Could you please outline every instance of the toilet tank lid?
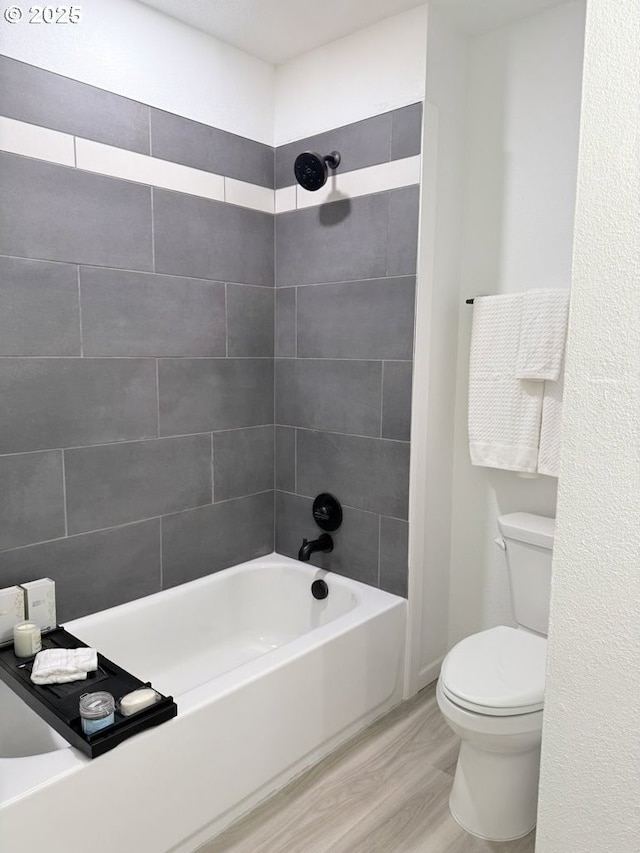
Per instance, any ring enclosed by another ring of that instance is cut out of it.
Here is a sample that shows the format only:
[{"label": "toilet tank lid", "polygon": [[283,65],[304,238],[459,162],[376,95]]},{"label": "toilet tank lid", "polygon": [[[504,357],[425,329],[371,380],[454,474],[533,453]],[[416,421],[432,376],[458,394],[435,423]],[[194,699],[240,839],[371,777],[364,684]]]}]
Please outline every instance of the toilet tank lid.
[{"label": "toilet tank lid", "polygon": [[555,528],[555,519],[524,512],[518,512],[499,516],[498,521],[498,526],[501,533],[504,538],[535,545],[544,548],[552,549],[554,540]]}]

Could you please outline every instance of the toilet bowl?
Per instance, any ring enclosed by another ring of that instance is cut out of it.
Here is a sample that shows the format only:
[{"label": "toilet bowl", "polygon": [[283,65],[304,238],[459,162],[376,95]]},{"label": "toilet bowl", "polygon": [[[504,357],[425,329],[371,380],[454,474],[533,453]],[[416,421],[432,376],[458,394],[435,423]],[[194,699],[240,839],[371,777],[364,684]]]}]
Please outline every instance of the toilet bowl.
[{"label": "toilet bowl", "polygon": [[535,827],[536,819],[545,678],[545,668],[554,520],[526,513],[514,513],[499,517],[498,524],[502,537],[496,541],[506,554],[514,618],[518,627],[499,626],[467,637],[455,645],[444,658],[437,688],[437,702],[446,721],[462,741],[449,802],[452,815],[463,828],[474,835],[490,841],[509,841],[524,836]]},{"label": "toilet bowl", "polygon": [[518,629],[501,626],[462,640],[445,659],[437,689],[437,702],[448,724],[462,740],[450,801],[451,814],[464,829],[481,838],[493,841],[513,840],[527,834],[535,827],[536,819],[544,683],[545,639]]}]

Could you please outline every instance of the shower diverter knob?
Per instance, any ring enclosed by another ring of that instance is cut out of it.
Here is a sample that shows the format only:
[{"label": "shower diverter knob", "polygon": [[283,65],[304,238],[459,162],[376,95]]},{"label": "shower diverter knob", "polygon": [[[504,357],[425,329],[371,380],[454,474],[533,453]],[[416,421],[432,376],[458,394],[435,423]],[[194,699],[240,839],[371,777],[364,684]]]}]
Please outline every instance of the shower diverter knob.
[{"label": "shower diverter knob", "polygon": [[335,531],[341,526],[342,520],[342,509],[340,504],[337,499],[328,493],[322,493],[315,498],[312,511],[313,517],[317,525],[322,529],[328,531]]}]

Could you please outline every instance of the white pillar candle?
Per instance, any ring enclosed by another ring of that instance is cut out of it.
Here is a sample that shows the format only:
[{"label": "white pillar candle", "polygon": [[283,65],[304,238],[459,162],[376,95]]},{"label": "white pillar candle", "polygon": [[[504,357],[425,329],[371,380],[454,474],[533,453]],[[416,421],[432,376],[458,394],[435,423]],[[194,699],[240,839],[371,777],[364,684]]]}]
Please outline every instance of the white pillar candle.
[{"label": "white pillar candle", "polygon": [[13,629],[14,645],[14,652],[17,658],[31,657],[41,650],[41,631],[39,627],[36,623],[29,621],[24,621],[16,624]]}]

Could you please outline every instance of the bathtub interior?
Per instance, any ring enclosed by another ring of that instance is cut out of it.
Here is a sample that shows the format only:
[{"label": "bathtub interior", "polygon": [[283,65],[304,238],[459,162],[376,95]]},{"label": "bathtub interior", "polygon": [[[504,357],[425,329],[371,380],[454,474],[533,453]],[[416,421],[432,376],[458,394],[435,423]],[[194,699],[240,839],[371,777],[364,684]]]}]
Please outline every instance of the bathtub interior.
[{"label": "bathtub interior", "polygon": [[0,681],[0,758],[16,758],[46,754],[69,746],[68,742],[56,732],[4,683]]},{"label": "bathtub interior", "polygon": [[237,567],[67,624],[69,631],[144,681],[150,681],[162,693],[178,696],[279,648],[353,611],[359,602],[352,584],[337,576],[330,576],[330,595],[320,602],[311,596],[310,585],[319,572],[303,566],[289,565],[280,558],[262,558],[259,564]]}]

